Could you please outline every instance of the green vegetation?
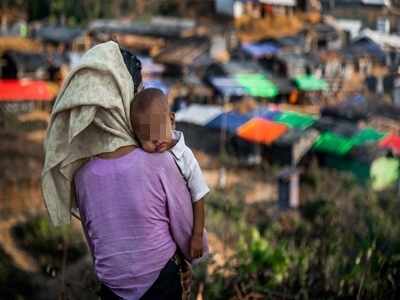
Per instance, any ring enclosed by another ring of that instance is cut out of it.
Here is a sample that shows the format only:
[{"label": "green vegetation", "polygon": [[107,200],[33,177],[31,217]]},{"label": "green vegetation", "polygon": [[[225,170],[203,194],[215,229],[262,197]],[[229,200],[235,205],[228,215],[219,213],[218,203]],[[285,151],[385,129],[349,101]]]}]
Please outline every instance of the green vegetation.
[{"label": "green vegetation", "polygon": [[16,299],[29,299],[32,294],[33,293],[38,291],[38,284],[34,283],[32,275],[19,269],[13,265],[13,262],[10,256],[8,255],[0,247],[0,299],[7,299],[11,300]]},{"label": "green vegetation", "polygon": [[238,299],[247,295],[270,299],[398,299],[400,294],[400,224],[398,217],[399,204],[396,195],[392,192],[377,194],[355,184],[353,178],[334,173],[315,169],[304,177],[304,204],[298,212],[278,213],[273,206],[269,207],[265,204],[251,205],[244,205],[240,187],[229,193],[216,192],[210,196],[208,210],[208,225],[209,231],[215,232],[225,245],[233,249],[234,255],[221,267],[207,278],[198,275],[198,280],[205,281],[205,299]]},{"label": "green vegetation", "polygon": [[[398,219],[399,203],[395,192],[375,193],[364,186],[357,185],[353,177],[336,172],[311,167],[302,177],[302,206],[298,211],[278,212],[275,203],[261,202],[247,205],[244,200],[251,185],[245,180],[231,189],[214,191],[207,200],[207,230],[220,240],[222,249],[216,247],[214,260],[195,269],[195,291],[202,287],[205,299],[250,299],[245,297],[250,295],[257,299],[400,299],[400,223]],[[53,227],[49,225],[47,217],[37,217],[26,223],[16,226],[13,231],[18,243],[38,261],[44,274],[56,275],[62,267],[62,261],[66,254],[67,266],[71,265],[88,252],[80,234],[68,227]],[[16,299],[17,290],[21,299],[26,299],[30,292],[37,299],[35,291],[43,290],[43,283],[38,287],[32,276],[16,268],[6,253],[0,252],[0,295],[6,295],[6,299]],[[88,280],[77,281],[81,274],[70,274],[71,278],[66,278],[67,290],[72,299],[79,299],[80,295],[88,290],[88,299],[95,297],[96,283]],[[228,253],[230,258],[223,260],[216,257]]]},{"label": "green vegetation", "polygon": [[186,2],[181,0],[174,0],[152,1],[138,0],[134,1],[130,0],[115,0],[111,1],[87,0],[2,0],[1,8],[12,8],[25,11],[29,20],[40,20],[47,19],[52,23],[56,23],[62,20],[69,26],[83,25],[92,20],[101,18],[105,19],[116,18],[128,15],[134,15],[142,18],[151,15],[155,15],[159,14],[164,15],[176,15],[179,11],[182,15],[185,12]]},{"label": "green vegetation", "polygon": [[74,263],[88,253],[85,242],[79,233],[67,226],[63,227],[54,227],[50,225],[47,216],[45,217],[40,216],[33,219],[28,222],[18,225],[13,228],[13,234],[22,248],[26,250],[38,261],[41,268],[44,273],[54,276],[62,269],[63,259],[66,259],[66,263],[69,264]]}]

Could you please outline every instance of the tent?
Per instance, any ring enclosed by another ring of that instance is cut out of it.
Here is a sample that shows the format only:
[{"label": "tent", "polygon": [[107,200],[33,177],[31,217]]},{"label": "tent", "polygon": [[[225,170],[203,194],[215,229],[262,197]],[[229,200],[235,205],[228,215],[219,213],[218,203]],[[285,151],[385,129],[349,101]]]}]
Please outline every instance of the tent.
[{"label": "tent", "polygon": [[285,125],[277,123],[260,118],[254,118],[249,121],[241,126],[237,130],[237,135],[243,139],[251,142],[269,144],[275,141],[287,131],[287,127]]},{"label": "tent", "polygon": [[46,82],[38,80],[0,80],[0,101],[8,102],[21,101],[49,101],[53,100],[56,95],[55,91],[52,89],[50,87]]},{"label": "tent", "polygon": [[223,113],[223,109],[219,106],[207,105],[203,105],[193,104],[186,108],[177,112],[175,118],[176,122],[184,122],[198,125],[203,126],[209,122],[214,119],[219,115]]},{"label": "tent", "polygon": [[305,74],[304,75],[300,75],[296,77],[295,78],[295,82],[298,87],[301,91],[309,92],[316,91],[326,91],[328,88],[328,84],[325,80],[321,79],[318,78],[313,75],[309,75]]},{"label": "tent", "polygon": [[334,106],[326,106],[321,109],[321,116],[327,116],[332,117],[336,119],[340,119],[354,122],[355,121],[363,120],[367,119],[367,118],[370,113],[367,100],[366,98],[360,95],[356,95],[347,99],[339,104]]},{"label": "tent", "polygon": [[355,145],[360,145],[368,143],[374,143],[382,139],[385,135],[385,134],[372,128],[368,127],[361,130],[354,135],[353,135],[352,139]]},{"label": "tent", "polygon": [[82,35],[83,31],[81,29],[77,28],[72,28],[56,26],[48,26],[40,28],[37,32],[35,37],[37,37],[44,41],[50,42],[61,43],[69,43],[71,42],[81,35]]},{"label": "tent", "polygon": [[267,80],[265,76],[261,74],[236,74],[235,79],[242,85],[243,85],[248,94],[252,96],[259,97],[272,98],[278,95],[279,91],[275,84],[269,80]]},{"label": "tent", "polygon": [[262,43],[244,43],[241,47],[244,52],[250,55],[255,58],[259,58],[263,56],[276,54],[279,50],[280,47],[275,43],[271,42],[264,42]]},{"label": "tent", "polygon": [[211,84],[218,93],[225,97],[236,96],[242,96],[247,94],[245,89],[236,79],[228,77],[213,77],[209,79]]},{"label": "tent", "polygon": [[334,124],[336,125],[331,129],[331,132],[336,134],[337,135],[348,138],[353,138],[359,131],[357,125],[351,122],[343,121],[338,121]]},{"label": "tent", "polygon": [[334,118],[330,117],[323,116],[318,119],[317,119],[313,125],[313,129],[314,128],[321,132],[330,131],[332,131],[335,126],[337,121]]},{"label": "tent", "polygon": [[350,152],[353,147],[353,142],[351,139],[340,136],[334,133],[328,132],[324,132],[320,136],[314,144],[313,148],[317,151],[330,153],[338,155],[345,155]]},{"label": "tent", "polygon": [[217,116],[217,117],[206,124],[206,127],[217,129],[224,129],[229,132],[233,134],[236,132],[236,129],[245,123],[251,118],[248,116],[234,112],[227,112],[229,113],[224,113]]},{"label": "tent", "polygon": [[380,147],[388,149],[391,149],[394,153],[395,154],[400,156],[400,136],[393,134],[387,136],[379,143]]},{"label": "tent", "polygon": [[315,118],[313,116],[299,113],[295,112],[282,112],[282,114],[276,118],[276,122],[282,123],[286,125],[291,128],[305,129],[311,126],[315,122]]},{"label": "tent", "polygon": [[264,106],[260,106],[258,107],[252,111],[251,111],[246,114],[247,116],[252,118],[255,117],[263,118],[264,119],[273,121],[277,119],[281,114],[282,113],[278,110],[276,110],[270,109]]},{"label": "tent", "polygon": [[380,61],[385,61],[385,59],[386,55],[381,46],[370,38],[365,36],[365,37],[358,38],[349,45],[348,47],[343,50],[344,53],[351,56],[352,57],[358,57],[366,55],[369,55],[375,58]]}]

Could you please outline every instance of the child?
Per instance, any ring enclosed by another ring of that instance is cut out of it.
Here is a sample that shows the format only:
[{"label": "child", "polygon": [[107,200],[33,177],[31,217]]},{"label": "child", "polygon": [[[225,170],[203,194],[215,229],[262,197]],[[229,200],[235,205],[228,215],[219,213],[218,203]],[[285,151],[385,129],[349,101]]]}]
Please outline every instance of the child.
[{"label": "child", "polygon": [[176,163],[187,183],[192,198],[193,206],[193,228],[192,237],[190,243],[190,255],[192,259],[202,257],[204,222],[204,202],[203,197],[210,191],[205,181],[198,163],[191,150],[185,145],[183,133],[174,130],[175,116],[170,111],[167,99],[161,90],[152,88],[142,90],[135,96],[131,106],[131,119],[135,137],[138,142],[140,147],[147,152],[159,152],[170,151]]}]

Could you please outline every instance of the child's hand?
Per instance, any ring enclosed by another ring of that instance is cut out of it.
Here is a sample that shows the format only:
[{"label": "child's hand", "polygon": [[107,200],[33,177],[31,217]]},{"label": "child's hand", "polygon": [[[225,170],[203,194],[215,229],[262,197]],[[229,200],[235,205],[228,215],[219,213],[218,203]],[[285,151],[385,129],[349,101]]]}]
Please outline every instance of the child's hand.
[{"label": "child's hand", "polygon": [[193,259],[201,257],[203,253],[203,239],[201,235],[193,235],[190,242],[190,257]]}]

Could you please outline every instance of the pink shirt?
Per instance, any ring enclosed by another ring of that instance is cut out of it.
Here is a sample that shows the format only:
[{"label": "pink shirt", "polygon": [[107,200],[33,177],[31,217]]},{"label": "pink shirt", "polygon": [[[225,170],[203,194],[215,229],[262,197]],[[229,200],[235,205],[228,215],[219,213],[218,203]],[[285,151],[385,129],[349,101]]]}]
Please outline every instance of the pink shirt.
[{"label": "pink shirt", "polygon": [[[95,158],[84,165],[75,175],[75,183],[78,207],[80,212],[82,224],[91,252],[97,277],[116,294],[124,299],[138,299],[150,288],[169,259],[174,255],[177,245],[188,259],[189,255],[189,245],[193,224],[193,213],[190,195],[185,182],[169,152],[154,154],[147,153],[138,148],[120,158],[112,159],[105,159]],[[208,252],[206,233],[204,239],[204,253]]]}]

